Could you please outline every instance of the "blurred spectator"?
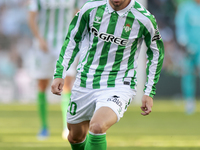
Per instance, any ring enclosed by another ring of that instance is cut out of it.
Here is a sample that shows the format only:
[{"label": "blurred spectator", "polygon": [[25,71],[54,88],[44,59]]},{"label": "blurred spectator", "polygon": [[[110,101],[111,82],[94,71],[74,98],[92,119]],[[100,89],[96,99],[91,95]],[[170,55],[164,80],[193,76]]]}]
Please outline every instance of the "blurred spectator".
[{"label": "blurred spectator", "polygon": [[[5,82],[6,84],[6,91],[9,91],[9,94],[1,94],[0,98],[0,102],[5,100],[7,101],[11,100],[16,99],[16,100],[21,98],[19,87],[15,79],[16,75],[17,73],[18,75],[19,68],[22,68],[22,57],[25,53],[23,52],[26,51],[29,44],[30,34],[26,21],[26,12],[25,14],[26,9],[25,9],[24,5],[26,1],[24,0],[0,0],[0,57],[1,55],[0,64],[0,77],[1,75],[0,84],[0,93],[5,92],[5,88],[1,88],[1,87],[5,87]],[[25,41],[23,40],[26,39]]]},{"label": "blurred spectator", "polygon": [[[176,35],[178,43],[182,46],[185,51],[185,54],[184,61],[182,64],[182,68],[183,72],[182,77],[182,83],[181,83],[183,95],[186,101],[186,104],[185,109],[187,114],[191,114],[194,113],[195,109],[195,104],[196,84],[196,76],[199,76],[200,66],[200,37],[199,39],[200,31],[200,0],[191,1],[193,0],[186,2],[185,2],[179,5],[177,13],[175,22],[176,24]],[[198,72],[195,72],[197,68]]]},{"label": "blurred spectator", "polygon": [[173,26],[174,21],[173,17],[174,19],[175,9],[174,0],[151,0],[148,4],[148,8],[152,14],[154,14],[157,19],[158,20],[162,20],[163,23],[168,26]]},{"label": "blurred spectator", "polygon": [[176,76],[180,76],[181,74],[181,64],[184,53],[178,46],[175,37],[174,32],[175,30],[174,19],[176,11],[177,4],[176,1],[172,0],[150,0],[152,1],[148,3],[149,10],[157,19],[157,21],[160,31],[164,44],[165,48],[165,57],[163,65],[163,71],[167,72],[168,74]]},{"label": "blurred spectator", "polygon": [[181,4],[182,3],[184,3],[188,1],[192,1],[190,0],[174,0],[174,4],[175,2],[177,6]]}]

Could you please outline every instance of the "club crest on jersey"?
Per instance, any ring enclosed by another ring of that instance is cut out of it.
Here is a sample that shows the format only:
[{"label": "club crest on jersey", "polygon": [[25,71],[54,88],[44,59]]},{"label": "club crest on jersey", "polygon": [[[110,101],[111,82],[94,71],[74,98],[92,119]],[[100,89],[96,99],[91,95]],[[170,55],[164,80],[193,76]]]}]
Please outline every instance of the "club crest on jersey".
[{"label": "club crest on jersey", "polygon": [[130,28],[130,24],[127,24],[124,26],[123,27],[126,32],[128,32],[133,28]]},{"label": "club crest on jersey", "polygon": [[115,37],[114,35],[102,32],[103,33],[99,33],[97,29],[94,27],[92,27],[91,30],[92,34],[97,37],[104,41],[109,42],[122,46],[126,46],[128,42],[128,41],[129,40],[125,39],[119,37]]}]

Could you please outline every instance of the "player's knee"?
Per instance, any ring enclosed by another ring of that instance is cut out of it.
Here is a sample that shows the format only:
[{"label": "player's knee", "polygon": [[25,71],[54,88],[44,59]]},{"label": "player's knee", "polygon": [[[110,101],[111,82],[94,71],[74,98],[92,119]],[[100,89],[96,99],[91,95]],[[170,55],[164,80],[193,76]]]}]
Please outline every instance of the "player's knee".
[{"label": "player's knee", "polygon": [[86,135],[82,134],[78,135],[74,135],[69,133],[68,137],[68,141],[72,144],[79,143],[83,142],[85,139]]},{"label": "player's knee", "polygon": [[104,124],[103,123],[99,123],[93,122],[95,123],[91,123],[89,128],[89,132],[90,131],[93,133],[98,134],[105,133],[106,132],[106,128]]},{"label": "player's knee", "polygon": [[39,84],[38,87],[39,91],[44,92],[46,91],[47,87],[47,85]]}]

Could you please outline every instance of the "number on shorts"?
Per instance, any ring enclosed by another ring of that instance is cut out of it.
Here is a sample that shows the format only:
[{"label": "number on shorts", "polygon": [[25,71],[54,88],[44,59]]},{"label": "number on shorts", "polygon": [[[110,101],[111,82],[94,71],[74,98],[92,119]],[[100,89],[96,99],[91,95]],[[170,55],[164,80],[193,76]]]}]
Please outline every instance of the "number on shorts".
[{"label": "number on shorts", "polygon": [[75,102],[71,102],[70,107],[70,113],[71,115],[75,115],[76,114],[77,104]]}]

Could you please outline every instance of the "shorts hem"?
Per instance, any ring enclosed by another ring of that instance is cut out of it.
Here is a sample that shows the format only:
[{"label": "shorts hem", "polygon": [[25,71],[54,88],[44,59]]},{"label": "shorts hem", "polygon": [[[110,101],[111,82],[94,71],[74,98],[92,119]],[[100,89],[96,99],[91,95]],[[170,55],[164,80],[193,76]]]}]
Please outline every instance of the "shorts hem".
[{"label": "shorts hem", "polygon": [[74,124],[78,124],[85,121],[90,121],[92,119],[78,119],[80,120],[72,121],[68,121],[67,119],[67,123]]}]

